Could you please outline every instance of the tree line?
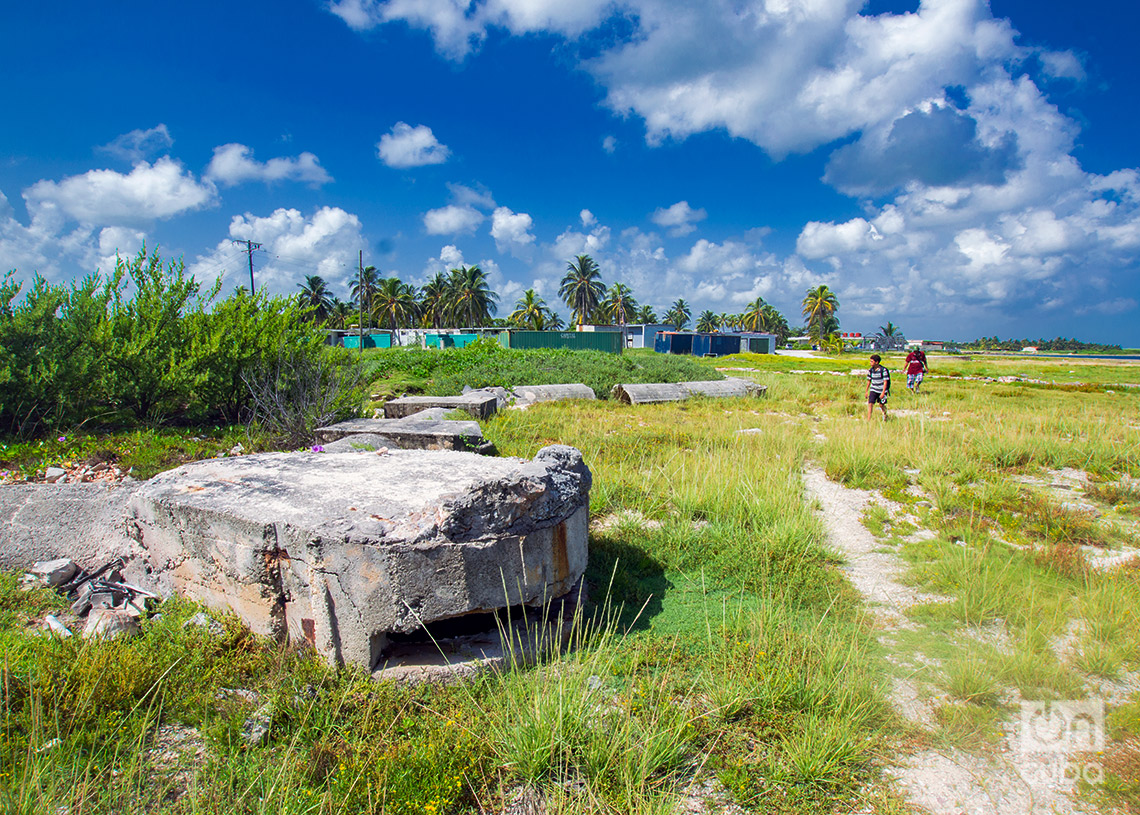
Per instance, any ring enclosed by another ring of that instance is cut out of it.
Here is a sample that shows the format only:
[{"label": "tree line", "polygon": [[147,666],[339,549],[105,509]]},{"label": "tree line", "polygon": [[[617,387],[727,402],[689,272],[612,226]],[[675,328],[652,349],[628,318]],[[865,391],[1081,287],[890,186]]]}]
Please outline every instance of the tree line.
[{"label": "tree line", "polygon": [[1074,339],[1059,337],[1052,339],[1015,339],[1001,340],[997,335],[990,337],[982,337],[963,344],[962,347],[967,349],[1009,351],[1019,351],[1027,347],[1036,347],[1039,351],[1052,352],[1118,352],[1122,350],[1120,345],[1089,343]]},{"label": "tree line", "polygon": [[[523,292],[506,318],[496,318],[500,297],[490,286],[486,275],[476,264],[438,272],[421,288],[401,281],[398,276],[383,277],[374,265],[364,268],[350,288],[350,300],[343,301],[333,295],[326,281],[318,275],[308,275],[300,286],[299,301],[310,310],[312,320],[332,328],[343,329],[359,323],[386,329],[419,328],[430,329],[492,327],[516,327],[537,330],[563,330],[568,324],[532,287]],[[820,340],[838,331],[838,300],[825,284],[808,291],[803,304],[807,324],[801,329],[793,329],[784,314],[759,296],[738,313],[717,313],[707,309],[694,318],[690,305],[679,297],[661,315],[649,304],[639,302],[631,288],[622,282],[604,283],[598,264],[588,255],[579,255],[569,262],[557,292],[562,304],[569,308],[571,325],[669,324],[682,331],[691,325],[700,332],[745,331],[776,334],[781,343],[798,330]]]}]

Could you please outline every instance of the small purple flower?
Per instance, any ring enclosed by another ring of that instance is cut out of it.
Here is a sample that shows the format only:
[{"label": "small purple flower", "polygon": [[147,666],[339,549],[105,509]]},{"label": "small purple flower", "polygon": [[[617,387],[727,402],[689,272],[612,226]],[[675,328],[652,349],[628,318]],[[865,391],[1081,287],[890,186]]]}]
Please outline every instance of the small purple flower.
[{"label": "small purple flower", "polygon": [[65,436],[61,436],[57,438],[60,443],[65,442],[67,437]]},{"label": "small purple flower", "polygon": [[318,452],[324,452],[324,447],[320,445],[315,445],[311,447],[312,452],[320,453]]}]

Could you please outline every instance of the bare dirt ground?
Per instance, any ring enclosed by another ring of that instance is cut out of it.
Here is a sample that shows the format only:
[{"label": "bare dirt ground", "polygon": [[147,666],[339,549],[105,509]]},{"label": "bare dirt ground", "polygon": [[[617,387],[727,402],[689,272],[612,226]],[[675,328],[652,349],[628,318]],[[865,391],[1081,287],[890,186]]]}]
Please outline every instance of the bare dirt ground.
[{"label": "bare dirt ground", "polygon": [[[911,804],[935,815],[1039,815],[1090,813],[1070,796],[1074,782],[1054,772],[1054,757],[1022,750],[1014,721],[1005,728],[998,747],[979,756],[956,748],[920,748],[911,753],[895,757],[887,770]],[[909,605],[941,599],[922,594],[898,581],[904,565],[895,553],[882,550],[874,535],[861,523],[864,510],[874,501],[897,513],[901,508],[868,491],[847,488],[830,481],[822,470],[810,467],[803,476],[808,493],[819,502],[830,545],[846,559],[846,571],[853,585],[862,593],[881,623],[880,641],[889,649],[898,645],[891,633],[916,625],[903,614]],[[889,699],[900,715],[918,729],[933,734],[937,731],[937,717],[931,690],[912,680],[894,679]],[[895,653],[887,657],[896,664],[911,662],[922,655]]]}]

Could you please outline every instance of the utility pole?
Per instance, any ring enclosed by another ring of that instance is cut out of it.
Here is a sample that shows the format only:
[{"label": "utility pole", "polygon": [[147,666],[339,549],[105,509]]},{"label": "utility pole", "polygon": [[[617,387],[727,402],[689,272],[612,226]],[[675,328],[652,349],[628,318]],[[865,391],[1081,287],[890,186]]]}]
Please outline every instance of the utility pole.
[{"label": "utility pole", "polygon": [[359,346],[359,355],[362,356],[363,350],[363,308],[364,304],[363,269],[362,250],[360,250],[359,259],[358,284],[359,308],[358,336]]},{"label": "utility pole", "polygon": [[231,243],[238,244],[245,244],[245,250],[248,256],[248,261],[251,285],[250,290],[251,296],[255,295],[254,274],[252,255],[255,250],[261,249],[262,244],[253,242],[249,240],[238,240],[234,239]]}]

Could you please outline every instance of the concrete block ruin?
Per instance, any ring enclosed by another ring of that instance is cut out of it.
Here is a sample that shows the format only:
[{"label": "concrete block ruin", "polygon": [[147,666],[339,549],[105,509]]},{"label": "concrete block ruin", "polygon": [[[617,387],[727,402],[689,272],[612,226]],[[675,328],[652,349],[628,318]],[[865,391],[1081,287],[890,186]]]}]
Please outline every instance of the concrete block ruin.
[{"label": "concrete block ruin", "polygon": [[593,389],[583,384],[553,384],[549,385],[519,386],[512,389],[516,407],[522,407],[541,402],[575,399],[596,400],[596,395]]},{"label": "concrete block ruin", "polygon": [[361,446],[376,449],[383,447],[402,449],[469,451],[487,455],[495,454],[495,447],[485,439],[477,422],[449,420],[427,415],[446,412],[437,409],[420,412],[404,419],[355,419],[315,429],[315,438],[320,445],[328,445],[342,439],[349,439],[349,444],[338,447],[351,450],[353,439],[358,439]]},{"label": "concrete block ruin", "polygon": [[611,394],[613,398],[627,404],[652,404],[686,400],[695,396],[702,396],[722,398],[727,397],[760,397],[766,393],[768,388],[748,379],[730,377],[723,380],[674,383],[653,383],[649,384],[635,383],[614,385]]},{"label": "concrete block ruin", "polygon": [[479,420],[486,420],[498,410],[498,397],[485,391],[472,391],[465,394],[454,396],[406,396],[391,400],[384,404],[384,416],[389,419],[401,419],[431,408],[442,408],[446,410],[462,410]]},{"label": "concrete block ruin", "polygon": [[390,639],[430,624],[524,604],[539,604],[570,592],[583,575],[587,558],[588,495],[592,477],[576,449],[559,445],[544,448],[530,461],[446,451],[419,451],[265,454],[199,461],[162,474],[138,486],[131,495],[127,527],[147,562],[151,580],[214,608],[235,611],[256,633],[310,642],[327,660],[374,669],[383,661]]}]

